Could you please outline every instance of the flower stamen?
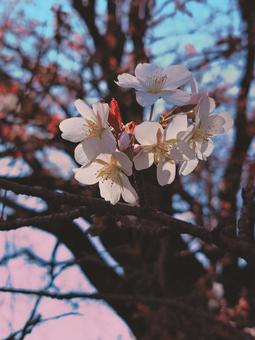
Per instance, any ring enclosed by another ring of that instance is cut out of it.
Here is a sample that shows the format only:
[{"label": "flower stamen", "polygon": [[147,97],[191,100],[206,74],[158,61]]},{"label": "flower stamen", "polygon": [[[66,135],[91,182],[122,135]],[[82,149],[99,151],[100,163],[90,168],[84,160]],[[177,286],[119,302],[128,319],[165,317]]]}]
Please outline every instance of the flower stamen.
[{"label": "flower stamen", "polygon": [[101,137],[101,135],[104,129],[100,126],[99,126],[97,122],[94,121],[89,119],[85,119],[84,127],[86,131],[86,137]]},{"label": "flower stamen", "polygon": [[147,92],[151,94],[156,94],[163,91],[162,89],[164,86],[167,79],[167,76],[165,75],[155,75],[157,76],[148,77],[147,80]]}]

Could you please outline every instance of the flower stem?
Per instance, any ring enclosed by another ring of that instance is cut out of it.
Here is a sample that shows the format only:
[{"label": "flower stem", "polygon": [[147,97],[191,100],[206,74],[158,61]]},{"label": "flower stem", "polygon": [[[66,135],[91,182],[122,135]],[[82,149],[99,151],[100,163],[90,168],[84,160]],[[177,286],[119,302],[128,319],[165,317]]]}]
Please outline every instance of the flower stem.
[{"label": "flower stem", "polygon": [[152,104],[150,112],[149,121],[153,120],[152,119],[154,108],[154,104]]}]

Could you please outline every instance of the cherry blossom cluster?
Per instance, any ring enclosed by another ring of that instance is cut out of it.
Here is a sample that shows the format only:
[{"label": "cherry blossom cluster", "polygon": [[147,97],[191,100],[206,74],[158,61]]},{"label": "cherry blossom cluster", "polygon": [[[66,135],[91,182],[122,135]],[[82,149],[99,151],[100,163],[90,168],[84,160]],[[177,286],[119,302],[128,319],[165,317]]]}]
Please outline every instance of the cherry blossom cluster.
[{"label": "cherry blossom cluster", "polygon": [[[151,107],[150,119],[139,124],[132,122],[123,124],[117,100],[113,99],[110,104],[99,102],[94,104],[90,107],[80,99],[76,100],[74,104],[81,117],[74,117],[63,120],[60,124],[63,139],[79,144],[75,147],[74,156],[76,161],[81,167],[74,169],[75,179],[84,185],[92,185],[98,183],[101,196],[112,204],[116,204],[122,198],[126,202],[133,204],[138,204],[138,196],[135,189],[131,184],[129,177],[133,175],[135,171],[141,171],[155,165],[159,185],[163,186],[171,183],[175,180],[177,166],[180,175],[188,175],[194,170],[200,161],[205,160],[211,155],[214,147],[212,137],[228,132],[234,123],[228,112],[212,114],[215,108],[215,101],[204,93],[199,92],[195,79],[190,71],[182,65],[173,65],[163,69],[155,65],[146,63],[139,63],[135,69],[135,76],[126,73],[119,75],[116,84],[122,87],[135,89],[137,102],[144,107]],[[158,122],[152,120],[154,103],[160,98],[176,107],[170,111],[162,114]],[[189,85],[190,91],[185,90]]]}]

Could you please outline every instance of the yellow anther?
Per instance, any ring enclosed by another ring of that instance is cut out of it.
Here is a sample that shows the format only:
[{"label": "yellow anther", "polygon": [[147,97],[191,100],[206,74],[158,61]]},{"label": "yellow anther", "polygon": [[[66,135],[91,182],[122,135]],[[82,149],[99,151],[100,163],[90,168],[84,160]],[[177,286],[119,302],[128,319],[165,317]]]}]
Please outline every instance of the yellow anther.
[{"label": "yellow anther", "polygon": [[156,94],[163,91],[162,89],[167,79],[167,76],[165,75],[163,76],[159,76],[149,77],[148,80],[148,85],[147,92],[152,94]]}]

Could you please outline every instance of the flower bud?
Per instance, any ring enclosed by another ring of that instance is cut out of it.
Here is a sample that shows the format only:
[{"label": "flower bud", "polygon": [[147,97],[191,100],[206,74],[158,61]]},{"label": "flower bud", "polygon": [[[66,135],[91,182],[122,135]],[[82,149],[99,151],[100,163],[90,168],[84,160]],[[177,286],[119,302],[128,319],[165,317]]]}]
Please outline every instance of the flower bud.
[{"label": "flower bud", "polygon": [[120,134],[119,138],[118,143],[119,150],[122,151],[126,150],[129,146],[131,139],[130,141],[130,137],[128,133],[124,131]]}]

